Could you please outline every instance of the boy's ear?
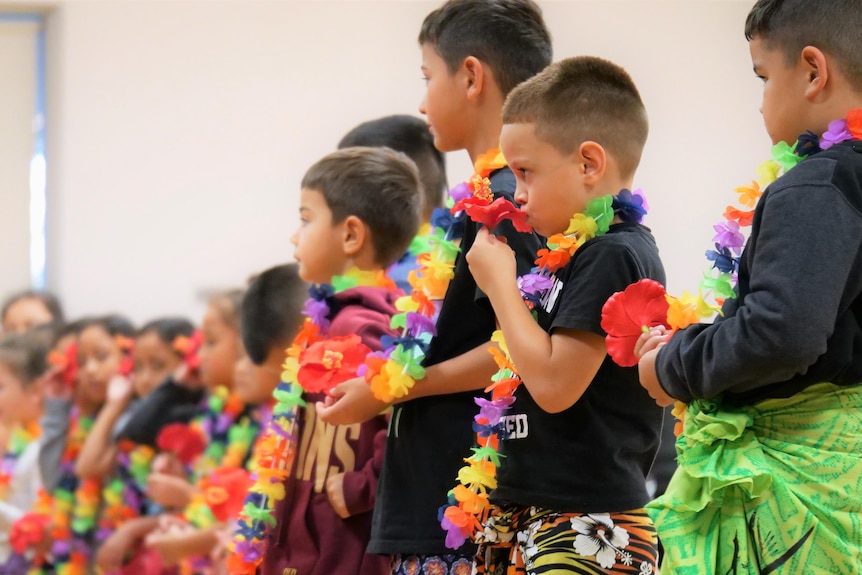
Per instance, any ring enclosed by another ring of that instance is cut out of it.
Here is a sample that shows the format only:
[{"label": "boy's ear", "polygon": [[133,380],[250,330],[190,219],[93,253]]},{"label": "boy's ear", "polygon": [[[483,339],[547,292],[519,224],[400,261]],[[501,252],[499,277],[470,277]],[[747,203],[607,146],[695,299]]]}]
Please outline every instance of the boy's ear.
[{"label": "boy's ear", "polygon": [[581,165],[581,174],[584,180],[585,185],[590,186],[596,185],[604,175],[607,169],[607,162],[608,160],[605,149],[599,144],[593,141],[584,141],[578,148],[576,152],[576,161]]},{"label": "boy's ear", "polygon": [[354,256],[360,252],[365,244],[367,239],[367,228],[360,218],[354,215],[350,215],[343,221],[343,250],[346,256]]},{"label": "boy's ear", "polygon": [[462,67],[467,84],[466,85],[468,98],[474,98],[481,94],[486,81],[485,69],[480,60],[473,56],[468,56],[463,62]]},{"label": "boy's ear", "polygon": [[807,81],[805,95],[808,100],[813,100],[821,94],[828,84],[830,72],[827,59],[824,53],[818,48],[811,46],[806,46],[802,51],[800,57],[800,64],[805,74],[807,74]]}]

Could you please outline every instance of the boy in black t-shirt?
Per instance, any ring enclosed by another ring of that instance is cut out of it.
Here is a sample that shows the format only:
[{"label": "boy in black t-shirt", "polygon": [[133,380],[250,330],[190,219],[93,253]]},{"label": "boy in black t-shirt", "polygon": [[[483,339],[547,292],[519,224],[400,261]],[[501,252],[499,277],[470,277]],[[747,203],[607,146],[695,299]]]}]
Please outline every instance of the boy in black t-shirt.
[{"label": "boy in black t-shirt", "polygon": [[[508,434],[499,445],[503,456],[491,500],[496,505],[487,524],[477,559],[477,572],[503,574],[515,567],[529,572],[652,573],[656,566],[655,531],[643,508],[648,499],[644,482],[658,445],[662,412],[638,384],[636,368],[619,368],[606,353],[605,334],[600,325],[603,305],[612,294],[645,277],[664,283],[665,275],[653,237],[639,221],[644,213],[642,197],[629,191],[648,132],[647,116],[635,84],[624,70],[612,63],[589,56],[560,61],[513,90],[504,105],[501,148],[518,182],[515,197],[536,232],[548,236],[549,250],[536,260],[545,287],[526,295],[513,278],[515,267],[510,248],[486,230],[480,231],[466,259],[479,287],[488,294],[522,383],[502,421]],[[522,298],[533,301],[538,324]]]},{"label": "boy in black t-shirt", "polygon": [[[380,478],[369,552],[393,556],[393,573],[423,572],[470,574],[474,549],[470,544],[453,550],[445,546],[445,534],[437,519],[438,508],[446,502],[446,494],[473,445],[472,416],[475,406],[472,391],[487,386],[495,365],[487,349],[497,321],[485,295],[478,290],[462,256],[458,256],[437,322],[437,331],[423,363],[426,375],[393,407],[384,463]],[[494,157],[499,141],[502,103],[513,86],[541,71],[551,60],[551,41],[538,7],[532,0],[451,0],[425,18],[419,39],[427,91],[420,109],[429,123],[436,147],[442,151],[466,150],[477,169],[483,158]],[[355,379],[333,388],[334,405],[318,405],[323,421],[341,424],[366,420],[387,406],[372,397],[364,380]],[[505,221],[494,230],[505,237],[518,257],[520,273],[528,272],[541,241],[533,234],[517,233],[510,222]],[[502,165],[488,174],[493,195],[513,201],[515,179],[509,169]],[[467,220],[460,246],[463,254],[470,249],[479,226]]]}]

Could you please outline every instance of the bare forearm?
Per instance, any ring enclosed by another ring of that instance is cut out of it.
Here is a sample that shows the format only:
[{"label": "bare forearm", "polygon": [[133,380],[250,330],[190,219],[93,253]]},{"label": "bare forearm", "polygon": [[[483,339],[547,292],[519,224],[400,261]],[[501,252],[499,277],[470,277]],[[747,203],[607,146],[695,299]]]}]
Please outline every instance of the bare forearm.
[{"label": "bare forearm", "polygon": [[407,396],[395,401],[400,402],[421,397],[450,394],[483,389],[490,384],[490,379],[496,370],[493,358],[488,351],[488,347],[495,344],[488,342],[465,353],[427,368],[425,378],[418,380]]},{"label": "bare forearm", "polygon": [[93,427],[88,434],[75,465],[76,474],[83,479],[92,478],[102,476],[109,472],[115,456],[115,450],[109,438],[114,425],[125,409],[125,404],[117,403],[107,403],[94,423]]}]

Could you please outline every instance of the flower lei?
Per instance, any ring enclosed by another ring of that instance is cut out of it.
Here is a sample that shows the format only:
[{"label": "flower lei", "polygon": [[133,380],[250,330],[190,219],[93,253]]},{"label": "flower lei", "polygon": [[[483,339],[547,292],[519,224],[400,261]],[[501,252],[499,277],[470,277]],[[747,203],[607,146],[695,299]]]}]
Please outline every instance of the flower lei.
[{"label": "flower lei", "polygon": [[74,471],[74,463],[87,436],[94,423],[95,417],[82,415],[77,407],[73,407],[70,417],[70,424],[65,451],[61,459],[61,478],[53,494],[53,508],[50,524],[53,543],[51,554],[54,559],[53,563],[58,575],[85,575],[89,566],[92,538],[95,531],[100,503],[101,480],[95,479],[79,480]]},{"label": "flower lei", "polygon": [[489,177],[492,172],[507,165],[499,150],[491,150],[478,158],[474,166],[475,172],[471,178],[450,190],[446,208],[437,208],[432,216],[432,229],[427,235],[416,237],[410,251],[416,255],[419,268],[409,273],[408,282],[412,288],[411,293],[397,300],[395,306],[400,313],[392,317],[391,328],[400,330],[399,337],[383,339],[384,351],[371,353],[359,374],[364,376],[376,398],[387,403],[406,395],[418,379],[424,377],[425,371],[422,364],[433,336],[436,335],[435,322],[437,309],[433,301],[442,300],[454,275],[455,260],[460,250],[458,244],[463,232],[464,218],[468,217],[492,227],[516,208],[504,198],[493,199]]},{"label": "flower lei", "polygon": [[[473,429],[476,433],[477,447],[472,448],[473,454],[464,460],[467,464],[459,470],[457,477],[459,484],[449,491],[447,503],[440,508],[438,515],[442,528],[447,532],[446,546],[453,549],[461,547],[468,538],[475,538],[477,532],[481,532],[491,510],[488,494],[497,487],[497,474],[502,455],[498,452],[500,440],[506,439],[506,432],[502,417],[515,400],[514,393],[522,380],[508,350],[502,332],[498,330],[492,335],[492,341],[498,343],[499,348],[489,348],[499,368],[486,392],[491,392],[491,400],[479,396],[475,400],[480,412],[474,417]],[[585,212],[573,215],[565,232],[548,237],[547,247],[539,250],[532,273],[519,277],[517,281],[522,298],[535,317],[537,308],[553,286],[552,275],[567,265],[576,251],[590,239],[607,233],[615,216],[624,222],[640,222],[647,212],[646,200],[639,189],[634,192],[624,189],[617,194],[594,199],[588,202]]]},{"label": "flower lei", "polygon": [[12,430],[8,441],[7,448],[0,462],[0,500],[5,500],[9,489],[11,480],[18,460],[28,446],[39,438],[41,434],[41,430],[37,422],[32,422],[31,424],[17,427]]},{"label": "flower lei", "polygon": [[[802,134],[793,146],[782,141],[772,147],[770,157],[755,170],[758,178],[749,185],[736,188],[740,207],[728,206],[723,214],[724,220],[715,225],[715,249],[706,251],[706,256],[713,266],[704,274],[696,296],[684,291],[679,299],[666,293],[663,287],[648,280],[642,280],[611,296],[603,309],[602,327],[607,333],[608,354],[621,366],[634,366],[638,360],[633,353],[635,342],[650,326],[663,325],[673,333],[703,319],[708,319],[721,312],[721,306],[726,298],[736,298],[737,275],[742,249],[747,238],[742,232],[752,224],[756,206],[765,188],[806,158],[847,140],[862,140],[862,109],[850,110],[847,118],[830,122],[827,130],[819,137],[811,131]],[[672,412],[679,421],[684,417],[685,404],[677,401]],[[678,423],[675,431],[678,436],[681,427]],[[715,303],[707,301],[711,295]]]},{"label": "flower lei", "polygon": [[327,300],[336,293],[358,286],[370,286],[394,289],[394,283],[382,272],[364,272],[353,269],[344,276],[334,277],[331,285],[322,284],[310,287],[310,297],[305,304],[304,314],[307,318],[286,354],[281,381],[273,393],[276,402],[273,412],[273,416],[258,442],[256,462],[253,473],[254,483],[248,491],[235,530],[232,543],[232,553],[228,558],[228,569],[233,575],[254,574],[264,555],[267,535],[277,522],[273,514],[276,504],[286,496],[284,483],[292,471],[296,452],[296,428],[300,407],[307,405],[302,397],[304,391],[315,393],[328,390],[336,384],[356,376],[370,350],[362,344],[360,338],[354,335],[326,339],[326,334],[330,328],[331,312]]},{"label": "flower lei", "polygon": [[156,452],[152,447],[145,445],[138,445],[129,441],[121,441],[117,446],[117,455],[116,476],[106,482],[102,490],[103,508],[99,518],[99,526],[96,536],[96,542],[100,544],[107,540],[114,531],[124,523],[147,513],[146,480],[149,475],[152,461]]}]

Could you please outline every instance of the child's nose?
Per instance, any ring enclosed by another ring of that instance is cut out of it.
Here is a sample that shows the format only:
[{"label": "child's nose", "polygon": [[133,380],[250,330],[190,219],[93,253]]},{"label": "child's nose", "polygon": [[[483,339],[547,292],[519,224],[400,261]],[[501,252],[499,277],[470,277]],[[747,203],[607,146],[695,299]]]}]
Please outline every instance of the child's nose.
[{"label": "child's nose", "polygon": [[527,192],[521,184],[517,184],[516,191],[513,197],[516,203],[520,206],[526,204],[528,199],[528,195]]},{"label": "child's nose", "polygon": [[299,231],[297,230],[290,236],[289,240],[294,247],[298,246],[298,237]]},{"label": "child's nose", "polygon": [[423,97],[420,103],[419,108],[420,115],[427,116],[426,107],[426,103],[427,97]]}]

